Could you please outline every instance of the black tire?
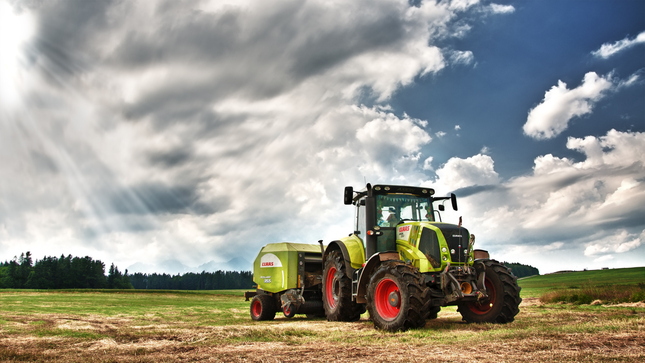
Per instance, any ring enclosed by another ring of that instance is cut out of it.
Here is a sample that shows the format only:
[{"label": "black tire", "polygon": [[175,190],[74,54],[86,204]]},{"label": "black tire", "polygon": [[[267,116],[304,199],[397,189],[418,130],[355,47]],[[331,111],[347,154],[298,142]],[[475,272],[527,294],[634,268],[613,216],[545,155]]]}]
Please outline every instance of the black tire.
[{"label": "black tire", "polygon": [[260,294],[253,297],[251,301],[250,309],[250,313],[253,320],[258,321],[269,320],[273,320],[277,311],[276,301],[272,296],[264,294]]},{"label": "black tire", "polygon": [[323,273],[322,299],[325,315],[329,321],[355,321],[360,319],[360,315],[365,312],[365,308],[363,304],[358,304],[352,300],[352,281],[347,275],[344,260],[341,252],[337,250],[330,252],[325,261]]},{"label": "black tire", "polygon": [[293,305],[289,303],[283,307],[283,313],[286,318],[292,318],[296,313],[296,309]]},{"label": "black tire", "polygon": [[425,319],[428,320],[436,319],[438,316],[439,311],[440,313],[441,307],[434,307],[429,310],[429,311],[425,313]]},{"label": "black tire", "polygon": [[398,261],[386,261],[379,266],[371,276],[367,292],[367,307],[370,317],[377,329],[389,331],[401,331],[409,329],[425,327],[425,316],[422,297],[425,289],[420,284],[420,275],[417,269]]},{"label": "black tire", "polygon": [[482,303],[475,302],[458,304],[458,310],[462,316],[463,320],[470,323],[496,323],[503,324],[513,322],[514,318],[519,312],[519,306],[522,300],[520,297],[520,288],[517,283],[517,278],[511,274],[510,270],[496,260],[487,260],[483,262],[486,264],[485,277],[485,286],[490,298]]}]

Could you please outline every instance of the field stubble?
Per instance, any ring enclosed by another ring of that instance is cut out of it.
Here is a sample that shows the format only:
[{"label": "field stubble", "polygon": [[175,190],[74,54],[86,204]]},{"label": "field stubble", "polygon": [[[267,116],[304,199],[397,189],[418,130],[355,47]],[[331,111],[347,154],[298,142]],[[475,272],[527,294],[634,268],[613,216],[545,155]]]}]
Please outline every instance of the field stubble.
[{"label": "field stubble", "polygon": [[437,319],[429,321],[424,329],[395,333],[376,331],[365,316],[361,321],[350,323],[327,322],[323,319],[310,320],[299,315],[290,320],[278,314],[275,321],[253,323],[248,314],[248,304],[238,295],[162,293],[156,294],[122,293],[72,293],[0,291],[0,361],[105,362],[164,362],[187,361],[262,362],[340,361],[363,362],[425,362],[430,361],[471,362],[594,361],[645,361],[645,306],[641,304],[603,306],[559,304],[544,304],[537,298],[525,297],[515,322],[507,325],[465,324],[454,308],[444,308]]}]

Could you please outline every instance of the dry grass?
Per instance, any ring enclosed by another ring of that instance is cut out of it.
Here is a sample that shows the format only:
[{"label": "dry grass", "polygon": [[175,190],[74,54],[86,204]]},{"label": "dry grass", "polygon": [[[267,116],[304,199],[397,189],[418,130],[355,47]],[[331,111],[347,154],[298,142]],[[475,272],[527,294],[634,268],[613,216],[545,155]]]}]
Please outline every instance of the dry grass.
[{"label": "dry grass", "polygon": [[589,285],[581,287],[574,287],[548,292],[541,296],[541,301],[550,303],[563,302],[578,304],[589,304],[597,300],[608,303],[640,302],[645,300],[645,283],[640,282],[636,285],[609,285],[599,286]]},{"label": "dry grass", "polygon": [[[198,325],[194,320],[168,319],[158,314],[136,315],[120,314],[116,316],[76,313],[21,314],[0,309],[0,362],[34,361],[61,362],[175,362],[179,361],[246,362],[305,362],[309,361],[386,362],[526,362],[542,361],[597,362],[609,361],[642,362],[645,357],[645,309],[641,306],[605,306],[544,304],[535,298],[526,298],[514,323],[506,325],[476,325],[463,323],[455,309],[445,309],[423,329],[394,334],[374,330],[372,324],[367,320],[351,323],[338,323],[297,317],[289,320],[277,315],[276,321],[255,323],[247,316],[230,325]],[[244,308],[246,303],[240,302],[233,313],[249,314]],[[173,315],[180,313],[168,307],[164,314]]]}]

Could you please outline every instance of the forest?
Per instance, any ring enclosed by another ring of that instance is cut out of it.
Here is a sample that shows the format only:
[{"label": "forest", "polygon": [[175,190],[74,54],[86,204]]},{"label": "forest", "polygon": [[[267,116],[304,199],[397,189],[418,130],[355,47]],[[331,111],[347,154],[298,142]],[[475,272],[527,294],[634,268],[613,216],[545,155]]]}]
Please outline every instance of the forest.
[{"label": "forest", "polygon": [[234,289],[249,289],[253,287],[252,274],[250,271],[220,271],[215,272],[187,273],[180,275],[157,274],[157,273],[148,274],[136,273],[128,276],[135,289],[161,289],[184,290],[211,290]]},{"label": "forest", "polygon": [[532,266],[518,263],[514,263],[502,262],[506,267],[511,269],[511,271],[515,276],[519,278],[536,275],[539,275],[539,270]]},{"label": "forest", "polygon": [[99,260],[95,260],[88,256],[84,257],[76,257],[61,255],[60,258],[47,256],[40,260],[33,261],[31,253],[29,251],[11,260],[0,263],[0,288],[59,289],[78,289],[82,288],[105,289],[132,289],[127,270],[123,274],[113,263],[109,268],[107,277],[105,273],[105,264]]},{"label": "forest", "polygon": [[105,264],[99,260],[95,260],[88,256],[82,258],[62,255],[58,257],[45,257],[41,260],[33,261],[31,252],[26,252],[10,261],[0,262],[0,288],[31,289],[81,289],[85,288],[98,289],[159,289],[192,290],[247,289],[253,286],[252,273],[247,271],[225,271],[177,274],[178,275],[158,274],[147,274],[137,273],[129,275],[127,269],[123,273],[112,263],[106,277],[105,272]]}]

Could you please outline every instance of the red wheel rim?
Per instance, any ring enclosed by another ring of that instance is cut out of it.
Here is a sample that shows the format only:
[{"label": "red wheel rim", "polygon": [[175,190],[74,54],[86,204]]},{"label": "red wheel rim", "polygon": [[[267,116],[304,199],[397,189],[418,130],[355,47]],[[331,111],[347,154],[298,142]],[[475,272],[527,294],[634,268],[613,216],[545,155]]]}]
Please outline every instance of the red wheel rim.
[{"label": "red wheel rim", "polygon": [[289,316],[291,312],[291,308],[292,308],[290,304],[289,306],[285,306],[283,311],[285,316]]},{"label": "red wheel rim", "polygon": [[255,300],[252,304],[252,312],[255,317],[259,317],[261,315],[262,309],[262,305],[259,300]]},{"label": "red wheel rim", "polygon": [[[396,283],[392,280],[387,278],[380,281],[376,287],[375,296],[375,306],[378,313],[384,320],[392,320],[397,317],[400,311],[401,303],[401,298],[399,289]],[[394,306],[390,302],[390,297],[396,298]]]},{"label": "red wheel rim", "polygon": [[480,304],[482,303],[471,303],[468,305],[471,311],[476,314],[481,315],[485,314],[491,310],[495,303],[496,299],[496,292],[494,286],[489,279],[485,279],[485,285],[489,299],[488,298],[488,303]]},{"label": "red wheel rim", "polygon": [[330,267],[327,274],[326,279],[325,291],[326,293],[326,300],[330,308],[335,309],[337,301],[337,296],[336,292],[334,288],[335,280],[334,278],[337,271],[336,267]]}]

